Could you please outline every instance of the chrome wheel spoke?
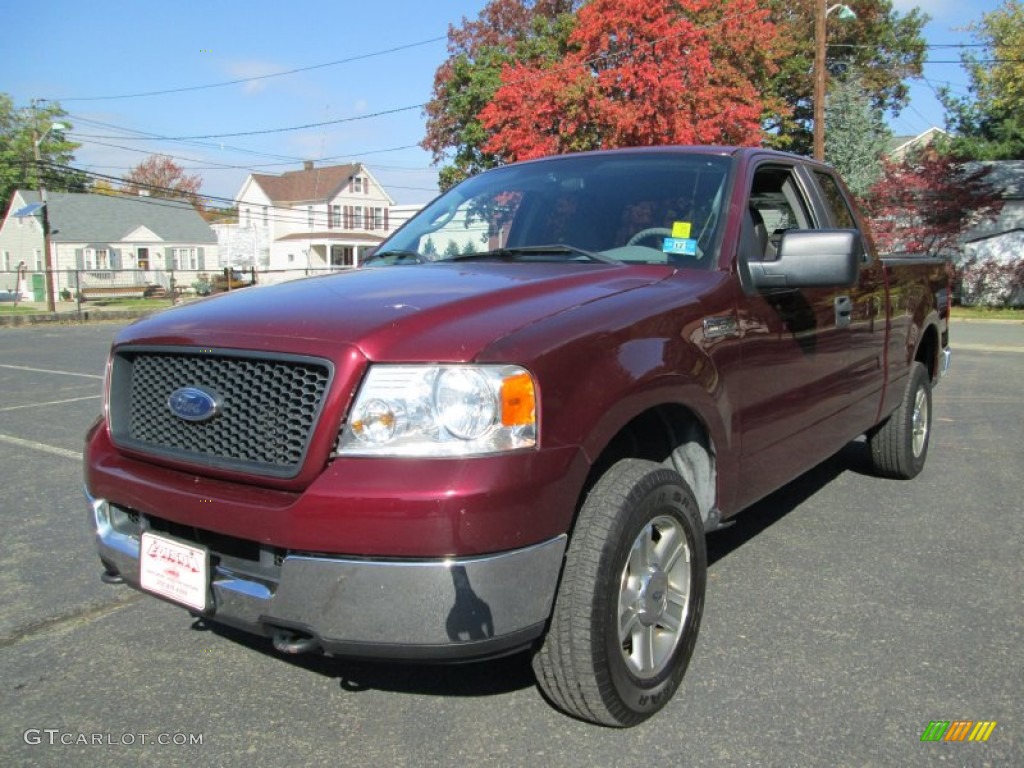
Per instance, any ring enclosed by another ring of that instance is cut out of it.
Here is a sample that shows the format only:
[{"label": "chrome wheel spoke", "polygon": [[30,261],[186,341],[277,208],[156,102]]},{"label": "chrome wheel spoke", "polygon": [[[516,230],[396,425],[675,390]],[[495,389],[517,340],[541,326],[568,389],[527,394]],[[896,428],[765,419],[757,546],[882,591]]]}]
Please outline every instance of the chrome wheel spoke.
[{"label": "chrome wheel spoke", "polygon": [[637,632],[633,634],[634,655],[637,671],[643,673],[651,671],[654,666],[654,631],[653,627],[647,627],[640,625]]},{"label": "chrome wheel spoke", "polygon": [[675,633],[679,633],[682,629],[687,611],[688,603],[688,594],[673,587],[669,589],[666,609],[662,617],[661,624],[667,629]]},{"label": "chrome wheel spoke", "polygon": [[688,556],[688,547],[684,536],[679,532],[673,528],[670,535],[665,537],[659,544],[659,547],[664,546],[665,553],[661,560],[663,570],[670,575],[678,564],[679,565],[684,554]]},{"label": "chrome wheel spoke", "polygon": [[921,456],[928,433],[928,403],[927,394],[924,389],[919,389],[916,394],[912,416],[912,448],[914,456]]},{"label": "chrome wheel spoke", "polygon": [[620,643],[625,643],[631,636],[640,622],[639,611],[636,605],[632,605],[621,610],[619,618],[619,635]]},{"label": "chrome wheel spoke", "polygon": [[633,576],[637,577],[645,571],[649,563],[649,529],[645,528],[635,540],[629,557],[628,568]]}]

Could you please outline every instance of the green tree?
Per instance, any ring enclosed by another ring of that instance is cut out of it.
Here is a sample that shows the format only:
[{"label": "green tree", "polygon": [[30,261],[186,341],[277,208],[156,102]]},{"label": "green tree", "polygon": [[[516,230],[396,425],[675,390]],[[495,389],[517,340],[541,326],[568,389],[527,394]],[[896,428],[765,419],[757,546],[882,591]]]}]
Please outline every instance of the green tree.
[{"label": "green tree", "polygon": [[95,179],[89,189],[90,193],[109,196],[117,196],[121,194],[121,190],[114,187],[114,185],[105,179]]},{"label": "green tree", "polygon": [[[5,211],[14,192],[17,188],[38,189],[40,176],[49,191],[86,191],[87,179],[83,173],[70,167],[73,160],[73,153],[80,145],[68,140],[65,134],[72,127],[65,111],[56,102],[37,103],[25,108],[17,108],[9,95],[0,92],[0,200]],[[34,144],[39,141],[40,164],[35,162]],[[51,126],[58,122],[62,127],[55,129]]]},{"label": "green tree", "polygon": [[857,78],[834,84],[828,97],[825,115],[825,159],[839,170],[851,191],[856,197],[863,198],[879,178],[882,171],[883,159],[891,133],[885,123],[881,110],[873,105],[870,97]]},{"label": "green tree", "polygon": [[1003,160],[1024,158],[1024,38],[1024,5],[1018,0],[1005,0],[1003,5],[969,27],[975,41],[983,47],[980,51],[969,51],[961,56],[971,81],[970,95],[956,99],[946,88],[942,93],[942,99],[947,111],[946,126],[956,134],[952,150],[963,159],[978,160]]},{"label": "green tree", "polygon": [[[908,79],[921,76],[926,50],[922,30],[929,17],[916,8],[903,15],[894,11],[890,0],[858,0],[849,4],[857,18],[851,21],[840,21],[835,12],[827,18],[827,68],[832,86],[856,76],[874,108],[896,116],[909,99]],[[814,75],[814,13],[821,0],[767,0],[772,19],[789,45],[778,63],[778,71],[768,80],[766,97],[768,101],[789,105],[789,113],[781,111],[765,115],[765,125],[770,146],[800,153],[810,154],[812,144]]]},{"label": "green tree", "polygon": [[502,68],[515,63],[557,62],[566,52],[566,43],[574,21],[572,13],[581,0],[490,0],[481,11],[478,19],[471,21],[464,18],[461,27],[449,27],[449,58],[436,70],[432,97],[426,107],[426,136],[420,145],[432,153],[435,165],[439,165],[439,187],[443,191],[469,176],[498,164],[497,156],[482,149],[489,135],[477,116],[489,104],[500,85]]}]

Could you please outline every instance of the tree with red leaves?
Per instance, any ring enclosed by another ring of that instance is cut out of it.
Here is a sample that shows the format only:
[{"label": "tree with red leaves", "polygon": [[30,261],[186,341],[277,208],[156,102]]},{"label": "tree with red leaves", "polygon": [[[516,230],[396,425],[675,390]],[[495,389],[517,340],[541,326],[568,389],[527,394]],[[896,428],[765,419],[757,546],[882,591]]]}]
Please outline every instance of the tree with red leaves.
[{"label": "tree with red leaves", "polygon": [[908,252],[953,258],[958,251],[961,235],[982,220],[998,216],[1004,202],[986,178],[990,171],[988,167],[962,163],[957,157],[935,146],[929,146],[899,162],[885,161],[880,179],[862,202],[870,219],[876,244],[882,253]]},{"label": "tree with red leaves", "polygon": [[143,194],[153,197],[183,199],[196,203],[199,190],[202,184],[202,176],[185,174],[183,167],[174,162],[172,158],[162,155],[151,155],[136,166],[124,178],[125,183],[124,192],[128,194]]},{"label": "tree with red leaves", "polygon": [[627,146],[666,144],[722,144],[756,145],[762,140],[761,119],[767,105],[748,72],[774,68],[775,28],[756,0],[593,0],[579,9],[563,59],[511,63],[502,69],[500,87],[479,115],[481,125],[491,133],[483,148],[506,162],[570,151]]}]

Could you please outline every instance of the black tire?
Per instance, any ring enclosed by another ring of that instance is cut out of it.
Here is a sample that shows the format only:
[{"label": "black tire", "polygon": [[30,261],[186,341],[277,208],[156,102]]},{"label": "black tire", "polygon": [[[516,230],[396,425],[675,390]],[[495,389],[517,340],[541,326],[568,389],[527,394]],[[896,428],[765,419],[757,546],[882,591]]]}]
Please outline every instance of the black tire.
[{"label": "black tire", "polygon": [[[532,660],[539,686],[553,704],[570,715],[599,724],[620,727],[636,725],[660,710],[678,689],[695,647],[703,608],[707,562],[703,527],[695,497],[679,473],[652,462],[629,459],[616,463],[598,480],[582,507],[568,551],[548,633]],[[620,640],[620,626],[627,628]]]},{"label": "black tire", "polygon": [[881,476],[899,479],[909,479],[918,475],[925,465],[931,435],[931,384],[926,367],[921,362],[914,362],[908,382],[899,406],[886,420],[868,435],[871,460],[874,471]]}]

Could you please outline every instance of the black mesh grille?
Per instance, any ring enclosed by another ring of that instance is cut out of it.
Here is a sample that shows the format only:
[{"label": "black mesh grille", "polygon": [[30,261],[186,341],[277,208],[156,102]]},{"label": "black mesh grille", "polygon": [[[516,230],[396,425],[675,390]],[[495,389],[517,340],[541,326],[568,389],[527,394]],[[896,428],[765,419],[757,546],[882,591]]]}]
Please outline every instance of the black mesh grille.
[{"label": "black mesh grille", "polygon": [[[211,354],[173,354],[144,352],[120,354],[115,360],[111,399],[113,438],[133,448],[209,464],[215,466],[277,476],[294,476],[300,470],[330,380],[331,366],[321,361],[267,359]],[[206,422],[189,422],[173,414],[167,404],[171,394],[182,387],[199,387],[216,395],[219,405],[218,414]]]}]

